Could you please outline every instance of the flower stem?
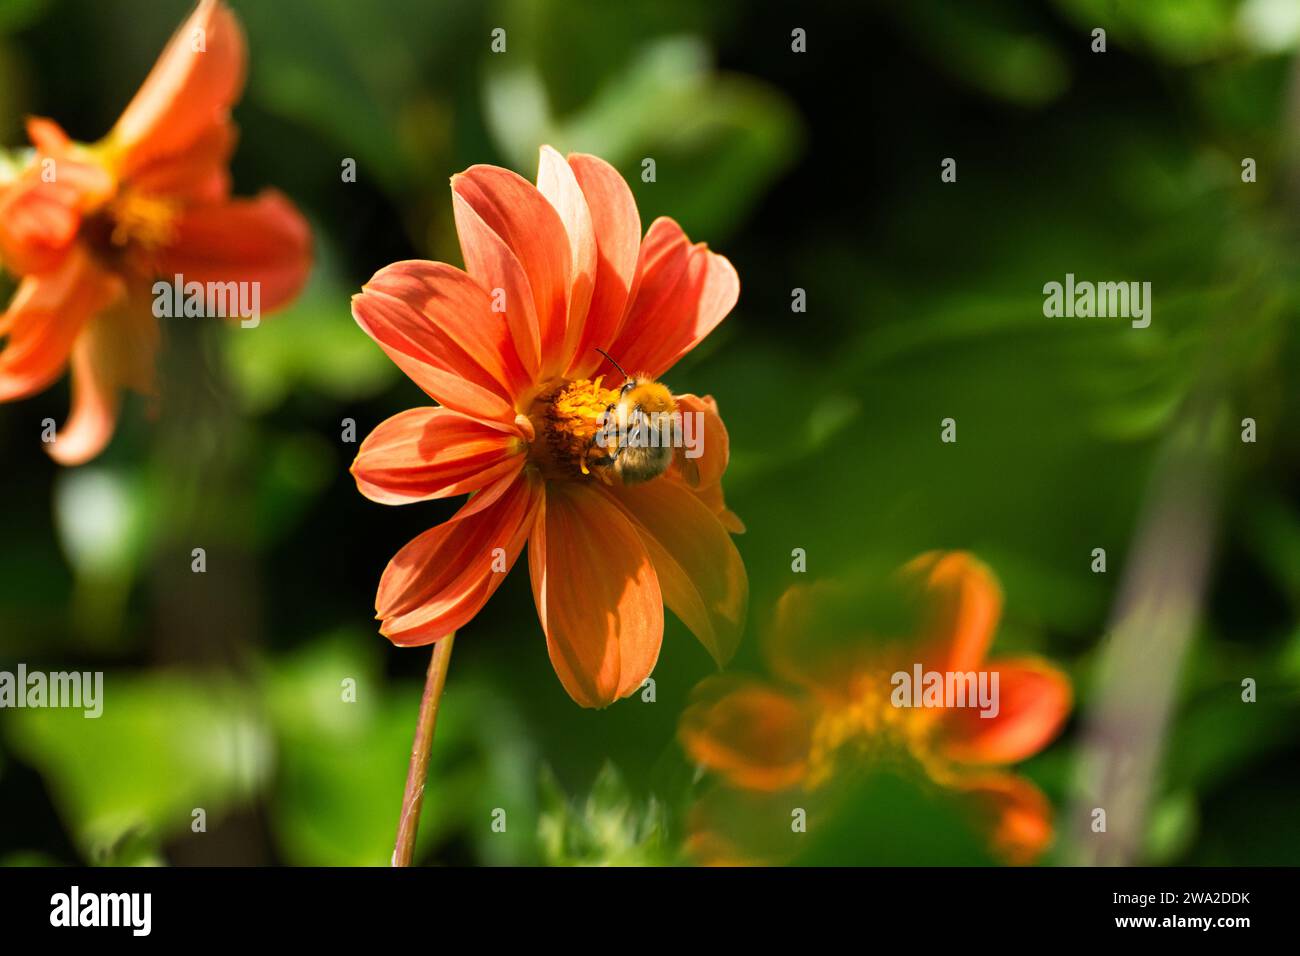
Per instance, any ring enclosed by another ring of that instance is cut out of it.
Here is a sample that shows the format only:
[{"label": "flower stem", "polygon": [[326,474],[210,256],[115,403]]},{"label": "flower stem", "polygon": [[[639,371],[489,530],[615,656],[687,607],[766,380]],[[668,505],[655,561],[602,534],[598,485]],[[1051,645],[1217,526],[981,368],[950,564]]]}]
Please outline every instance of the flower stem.
[{"label": "flower stem", "polygon": [[393,867],[405,867],[411,864],[422,805],[431,748],[440,700],[446,679],[455,636],[454,632],[435,642],[428,669],[415,732],[395,846],[391,861]]}]

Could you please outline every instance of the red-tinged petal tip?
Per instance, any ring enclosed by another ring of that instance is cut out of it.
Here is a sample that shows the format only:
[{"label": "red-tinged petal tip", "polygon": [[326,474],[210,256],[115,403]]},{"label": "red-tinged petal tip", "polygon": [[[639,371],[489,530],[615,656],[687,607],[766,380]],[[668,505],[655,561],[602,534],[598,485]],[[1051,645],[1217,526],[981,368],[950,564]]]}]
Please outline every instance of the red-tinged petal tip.
[{"label": "red-tinged petal tip", "polygon": [[954,709],[944,716],[944,749],[952,760],[965,763],[996,764],[1014,763],[1036,754],[1050,743],[1063,727],[1072,706],[1072,690],[1069,678],[1060,670],[1043,660],[1026,658],[993,661],[985,666],[990,681],[997,676],[996,713],[990,711],[987,717],[980,708]]}]

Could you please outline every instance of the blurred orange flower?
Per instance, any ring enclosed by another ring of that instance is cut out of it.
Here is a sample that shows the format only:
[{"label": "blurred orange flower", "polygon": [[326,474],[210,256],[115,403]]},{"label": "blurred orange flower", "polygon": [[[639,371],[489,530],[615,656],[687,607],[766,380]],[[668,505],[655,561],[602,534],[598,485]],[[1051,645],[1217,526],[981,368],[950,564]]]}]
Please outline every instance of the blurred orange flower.
[{"label": "blurred orange flower", "polygon": [[[814,623],[830,601],[843,600],[842,590],[826,584],[790,588],[778,603],[768,651],[774,673],[799,689],[790,692],[750,678],[729,675],[710,678],[697,687],[678,727],[680,739],[691,760],[722,777],[728,790],[757,795],[819,791],[843,771],[905,758],[935,785],[965,795],[987,829],[992,848],[1011,863],[1030,863],[1052,840],[1051,808],[1045,796],[1026,778],[998,768],[1038,753],[1057,735],[1070,710],[1072,695],[1069,679],[1054,666],[1033,657],[984,661],[1000,614],[1001,592],[990,570],[967,553],[931,551],[899,570],[899,592],[919,617],[915,632],[902,639],[839,636],[829,644]],[[985,686],[994,688],[994,702],[984,716],[971,698],[962,706],[936,692],[926,706],[914,706],[911,676],[921,674],[984,676]],[[703,862],[746,862],[749,856],[708,813],[698,813],[691,842]]]},{"label": "blurred orange flower", "polygon": [[90,145],[74,142],[52,120],[32,118],[27,127],[36,154],[18,170],[0,174],[0,262],[22,280],[0,323],[0,402],[27,397],[50,386],[72,362],[73,413],[48,449],[62,464],[80,464],[96,456],[112,437],[122,388],[151,393],[159,329],[150,304],[152,279],[182,275],[186,282],[259,283],[260,309],[270,311],[292,299],[306,279],[311,259],[309,227],[296,209],[278,193],[266,192],[250,200],[231,199],[227,164],[237,136],[228,112],[243,89],[245,44],[237,18],[218,0],[203,0],[170,42],[138,92],[105,139]]},{"label": "blurred orange flower", "polygon": [[431,644],[466,624],[483,607],[527,543],[534,596],[553,667],[571,698],[585,707],[602,707],[637,690],[655,667],[662,639],[665,602],[721,663],[732,657],[743,626],[748,590],[745,568],[729,535],[743,528],[723,502],[721,480],[729,455],[727,435],[713,399],[649,387],[663,409],[697,413],[703,424],[702,458],[676,460],[653,479],[631,484],[587,466],[602,414],[625,393],[593,376],[607,361],[600,347],[645,381],[657,379],[712,331],[734,306],[740,288],[729,261],[688,239],[676,221],[659,217],[643,236],[632,191],[614,168],[592,155],[562,156],[548,146],[541,150],[537,186],[506,169],[479,164],[452,178],[452,199],[466,270],[428,261],[398,262],[379,271],[352,301],[356,321],[439,406],[411,409],[382,422],[364,442],[351,470],[362,494],[389,505],[474,493],[452,518],[417,537],[397,553],[382,575],[375,603],[382,633],[399,646]]}]

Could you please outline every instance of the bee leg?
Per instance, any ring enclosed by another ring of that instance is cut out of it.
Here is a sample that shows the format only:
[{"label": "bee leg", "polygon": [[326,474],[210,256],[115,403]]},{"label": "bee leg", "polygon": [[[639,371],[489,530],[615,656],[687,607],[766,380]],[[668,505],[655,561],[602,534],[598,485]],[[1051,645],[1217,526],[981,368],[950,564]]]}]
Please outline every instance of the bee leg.
[{"label": "bee leg", "polygon": [[588,445],[581,459],[580,466],[583,474],[593,473],[603,481],[609,484],[608,472],[617,461],[621,451],[621,447],[616,445],[611,449],[604,449],[604,454],[598,457],[591,457],[591,451],[598,446],[594,435]]},{"label": "bee leg", "polygon": [[584,453],[581,463],[581,468],[584,475],[592,475],[606,485],[613,483],[611,476],[614,471],[615,456],[590,457]]},{"label": "bee leg", "polygon": [[[622,449],[616,441],[611,449],[608,444],[609,435],[606,435],[605,456],[608,464],[612,464],[617,461]],[[612,415],[616,408],[616,404],[608,404],[602,416],[600,424],[602,431],[608,427]],[[595,435],[592,439],[592,445],[596,444]]]}]

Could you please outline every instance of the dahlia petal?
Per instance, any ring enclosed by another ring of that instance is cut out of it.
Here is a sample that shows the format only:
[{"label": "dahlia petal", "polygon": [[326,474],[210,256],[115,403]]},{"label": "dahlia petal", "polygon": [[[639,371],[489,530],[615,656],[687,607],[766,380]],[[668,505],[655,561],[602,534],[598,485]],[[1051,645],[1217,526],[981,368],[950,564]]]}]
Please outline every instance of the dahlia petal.
[{"label": "dahlia petal", "polygon": [[44,182],[34,167],[12,182],[0,188],[0,260],[10,272],[21,275],[47,271],[54,268],[66,253],[75,238],[81,222],[78,192],[69,184],[62,181],[51,183]]},{"label": "dahlia petal", "polygon": [[[546,379],[559,375],[566,334],[571,274],[572,252],[569,238],[559,214],[535,186],[512,171],[485,165],[477,165],[452,178],[453,192],[467,203],[488,228],[511,250],[527,277],[537,319],[541,378]],[[486,289],[505,288],[503,277],[491,275],[474,275]],[[500,257],[493,255],[474,256],[476,260],[494,261]],[[462,235],[462,244],[474,242],[478,237]]]},{"label": "dahlia petal", "polygon": [[923,554],[909,563],[900,571],[904,584],[921,606],[924,621],[918,638],[923,649],[922,658],[929,670],[971,672],[980,666],[992,641],[1001,610],[1002,594],[996,578],[988,567],[966,552],[935,552]]},{"label": "dahlia petal", "polygon": [[446,408],[413,408],[388,418],[373,430],[362,443],[351,470],[361,494],[382,504],[399,504],[458,495],[479,490],[502,476],[516,474],[523,466],[522,444],[500,431]]},{"label": "dahlia petal", "polygon": [[733,308],[739,296],[739,278],[729,260],[711,251],[703,244],[689,245],[676,222],[660,219],[651,228],[659,227],[653,246],[649,233],[642,251],[636,292],[612,351],[624,368],[638,370],[657,379],[711,332]]},{"label": "dahlia petal", "polygon": [[685,274],[691,251],[689,239],[676,221],[667,217],[658,217],[652,222],[638,248],[638,255],[624,312],[619,322],[618,333],[607,350],[619,357],[622,351],[611,351],[622,345],[624,334],[633,320],[643,323],[653,318],[655,307],[663,307]]},{"label": "dahlia petal", "polygon": [[655,570],[635,527],[611,500],[586,488],[568,489],[552,484],[535,519],[528,555],[533,592],[554,669],[569,695],[583,707],[603,707],[638,690],[657,662],[663,634],[663,603]]},{"label": "dahlia petal", "polygon": [[411,379],[439,403],[467,415],[484,420],[505,431],[517,432],[512,392],[507,384],[515,376],[506,366],[516,360],[504,318],[491,311],[487,292],[467,274],[446,264],[421,261],[405,261],[382,268],[353,300],[353,317]]},{"label": "dahlia petal", "polygon": [[376,598],[377,617],[382,621],[380,632],[398,646],[427,645],[464,626],[476,615],[503,580],[522,549],[542,493],[540,484],[518,475],[488,507],[477,507],[474,497],[448,521],[418,536],[399,551],[383,572]]},{"label": "dahlia petal", "polygon": [[720,483],[729,462],[729,435],[719,413],[716,401],[710,396],[699,397],[689,393],[675,396],[679,410],[684,419],[686,415],[698,416],[701,427],[690,426],[698,444],[696,457],[688,457],[684,446],[678,449],[674,461],[678,471],[690,487],[697,489],[708,488]]},{"label": "dahlia petal", "polygon": [[123,287],[120,279],[99,269],[87,253],[75,245],[53,271],[29,276],[23,279],[8,308],[0,320],[0,336],[8,337],[0,356],[0,401],[22,398],[44,389],[59,377],[67,363],[75,341],[86,323],[122,295]]},{"label": "dahlia petal", "polygon": [[625,180],[610,164],[594,156],[582,154],[571,154],[567,161],[585,197],[595,235],[597,256],[594,287],[568,375],[574,378],[589,378],[604,360],[595,348],[610,349],[620,329],[635,276],[641,240],[640,218],[633,195]]},{"label": "dahlia petal", "polygon": [[990,773],[961,779],[954,785],[970,798],[976,813],[987,832],[992,849],[1012,865],[1029,865],[1049,847],[1053,839],[1052,807],[1044,794],[1026,778],[1011,773]]},{"label": "dahlia petal", "polygon": [[[30,116],[26,122],[27,134],[37,151],[39,161],[28,168],[27,174],[45,184],[71,195],[74,203],[82,210],[93,208],[110,198],[118,186],[113,173],[105,167],[93,150],[85,148],[71,139],[56,122],[49,118]],[[45,183],[46,159],[53,159],[54,183]]]},{"label": "dahlia petal", "polygon": [[708,678],[695,688],[679,723],[679,738],[691,761],[721,775],[734,785],[749,790],[774,791],[796,786],[806,776],[812,743],[813,715],[804,703],[751,678],[727,675]]},{"label": "dahlia petal", "polygon": [[483,220],[468,202],[459,195],[453,194],[454,214],[466,269],[470,276],[491,293],[494,309],[503,310],[510,337],[520,364],[521,380],[512,391],[522,391],[525,382],[534,380],[539,376],[541,348],[539,326],[533,293],[527,274],[513,251]]},{"label": "dahlia petal", "polygon": [[[515,484],[520,478],[520,469],[512,468],[505,471],[501,476],[490,479],[488,483],[474,493],[457,513],[457,518],[467,518],[485,510],[508,494],[513,493]],[[524,480],[534,480],[530,477],[525,475]]]},{"label": "dahlia petal", "polygon": [[77,466],[90,461],[106,448],[114,432],[120,405],[120,390],[108,376],[105,369],[96,363],[89,337],[83,334],[74,347],[71,358],[72,390],[72,411],[66,423],[58,429],[54,442],[45,447],[53,459],[64,466]]},{"label": "dahlia petal", "polygon": [[765,637],[764,652],[773,673],[784,680],[803,687],[819,696],[840,699],[851,696],[854,679],[871,665],[873,656],[881,649],[863,635],[863,612],[861,596],[841,583],[832,581],[819,581],[812,584],[790,586],[777,601],[770,628]]},{"label": "dahlia petal", "polygon": [[181,153],[215,125],[223,124],[243,88],[245,69],[245,43],[241,27],[233,13],[219,0],[203,0],[170,40],[156,64],[109,134],[106,146],[117,161],[119,173],[125,176],[161,157]]},{"label": "dahlia petal", "polygon": [[629,296],[629,305],[633,302],[647,276],[653,276],[666,266],[675,263],[674,269],[679,273],[683,269],[691,247],[690,241],[678,223],[671,218],[662,216],[653,220],[639,246],[632,287]]},{"label": "dahlia petal", "polygon": [[709,486],[691,489],[698,499],[705,504],[729,533],[734,534],[743,534],[746,530],[746,526],[739,516],[728,508],[725,501],[721,484],[717,483]]},{"label": "dahlia petal", "polygon": [[60,156],[69,152],[74,147],[74,142],[56,121],[47,117],[39,116],[28,116],[25,121],[25,129],[29,139],[38,152],[53,156]]},{"label": "dahlia petal", "polygon": [[945,752],[957,762],[1001,764],[1020,761],[1040,751],[1058,734],[1070,711],[1073,696],[1069,678],[1062,672],[1044,661],[1033,659],[1010,659],[991,662],[984,669],[998,675],[998,713],[992,717],[981,717],[979,708],[970,707],[948,710],[944,716]]},{"label": "dahlia petal", "polygon": [[179,199],[192,204],[216,204],[225,202],[229,198],[231,182],[228,165],[236,144],[237,134],[233,123],[225,122],[213,125],[199,135],[192,144],[180,153],[160,158],[146,164],[131,174],[131,188],[142,193]]},{"label": "dahlia petal", "polygon": [[704,503],[681,483],[664,480],[611,488],[609,492],[636,526],[658,576],[664,603],[689,627],[720,667],[726,664],[736,652],[743,631],[748,603],[748,582],[744,564],[728,532]]},{"label": "dahlia petal", "polygon": [[585,196],[572,168],[558,152],[548,145],[540,149],[537,188],[558,212],[567,233],[571,252],[569,301],[565,335],[560,358],[561,368],[568,368],[587,320],[597,272],[597,243],[592,214]]},{"label": "dahlia petal", "polygon": [[53,459],[64,465],[80,465],[97,456],[111,439],[116,423],[122,389],[130,389],[147,394],[154,390],[155,360],[160,338],[160,329],[146,302],[139,298],[129,298],[107,309],[85,325],[72,350],[72,411],[67,423],[58,430],[55,442],[46,447]]},{"label": "dahlia petal", "polygon": [[179,219],[175,241],[160,255],[160,268],[165,279],[178,273],[188,282],[259,282],[260,310],[270,313],[289,302],[303,287],[311,267],[311,232],[305,220],[289,199],[270,189],[257,197],[189,207]]}]

